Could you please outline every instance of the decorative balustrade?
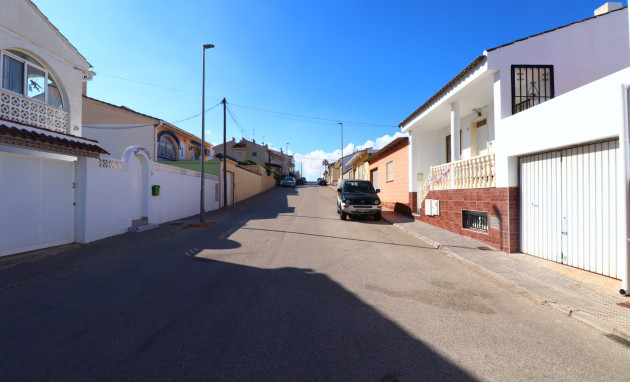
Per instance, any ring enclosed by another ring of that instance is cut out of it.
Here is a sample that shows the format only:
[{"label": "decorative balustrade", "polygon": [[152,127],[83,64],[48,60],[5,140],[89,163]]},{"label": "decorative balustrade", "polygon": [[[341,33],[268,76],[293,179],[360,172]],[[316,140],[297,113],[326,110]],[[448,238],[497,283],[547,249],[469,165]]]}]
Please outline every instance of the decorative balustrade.
[{"label": "decorative balustrade", "polygon": [[68,113],[64,111],[18,95],[8,93],[4,91],[0,91],[0,118],[43,128],[54,131],[69,134],[73,134],[69,129]]},{"label": "decorative balustrade", "polygon": [[[431,190],[436,190],[482,188],[495,187],[495,154],[489,154],[431,167],[430,174],[425,183],[421,188],[419,202],[421,204]],[[455,182],[452,181],[454,175]]]}]

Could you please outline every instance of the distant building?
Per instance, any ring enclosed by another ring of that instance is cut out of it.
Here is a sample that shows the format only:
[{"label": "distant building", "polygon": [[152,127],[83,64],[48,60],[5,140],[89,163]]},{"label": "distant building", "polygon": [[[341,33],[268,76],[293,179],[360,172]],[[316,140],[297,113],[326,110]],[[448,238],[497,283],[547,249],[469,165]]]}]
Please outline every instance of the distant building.
[{"label": "distant building", "polygon": [[[233,137],[231,141],[226,142],[226,155],[234,158],[239,161],[250,160],[260,165],[265,165],[275,168],[284,173],[293,172],[294,168],[294,159],[292,155],[287,155],[281,151],[277,151],[269,148],[267,144],[257,144],[255,140],[249,141],[243,138],[238,143]],[[215,155],[224,152],[223,144],[213,145]]]}]

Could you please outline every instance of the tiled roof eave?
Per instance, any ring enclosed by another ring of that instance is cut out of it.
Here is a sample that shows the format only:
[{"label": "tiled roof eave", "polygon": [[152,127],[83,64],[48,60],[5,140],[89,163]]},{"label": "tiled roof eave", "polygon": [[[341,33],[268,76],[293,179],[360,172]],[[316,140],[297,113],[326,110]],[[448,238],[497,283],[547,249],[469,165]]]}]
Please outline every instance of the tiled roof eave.
[{"label": "tiled roof eave", "polygon": [[64,138],[42,132],[0,124],[0,144],[2,144],[29,149],[75,156],[92,157],[97,158],[102,154],[108,155],[109,153],[97,145],[88,140],[82,141]]},{"label": "tiled roof eave", "polygon": [[479,56],[472,62],[463,70],[448,83],[430,98],[422,105],[415,111],[398,125],[399,127],[403,128],[423,112],[428,109],[431,105],[445,94],[470,73],[480,66],[486,61],[486,56],[484,55]]}]

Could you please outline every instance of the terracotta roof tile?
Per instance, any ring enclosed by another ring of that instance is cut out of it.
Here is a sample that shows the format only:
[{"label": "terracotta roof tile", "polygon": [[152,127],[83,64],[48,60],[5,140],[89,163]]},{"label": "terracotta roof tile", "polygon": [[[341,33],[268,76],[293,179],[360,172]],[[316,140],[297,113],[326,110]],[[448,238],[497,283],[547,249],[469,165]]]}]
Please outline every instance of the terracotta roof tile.
[{"label": "terracotta roof tile", "polygon": [[8,126],[4,124],[0,124],[0,143],[46,151],[55,152],[63,154],[78,156],[98,157],[101,154],[109,155],[108,152],[92,142],[98,143],[91,140],[76,137],[86,141],[84,142],[76,140],[53,136],[43,132],[39,132],[13,126]]}]

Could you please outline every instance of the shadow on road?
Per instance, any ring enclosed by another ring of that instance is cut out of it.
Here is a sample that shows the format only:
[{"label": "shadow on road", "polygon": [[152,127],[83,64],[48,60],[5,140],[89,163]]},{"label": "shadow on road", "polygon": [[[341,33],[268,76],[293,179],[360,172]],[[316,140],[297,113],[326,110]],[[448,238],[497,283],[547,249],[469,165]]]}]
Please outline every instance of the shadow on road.
[{"label": "shadow on road", "polygon": [[[426,380],[469,381],[473,378],[325,275],[308,269],[289,268],[261,269],[207,258],[206,262],[182,262],[165,273],[165,265],[145,271],[129,267],[138,273],[119,275],[108,282],[96,281],[94,275],[70,279],[61,284],[32,288],[30,293],[6,292],[1,296],[0,356],[3,360],[0,372],[0,380],[138,380],[271,381],[334,380],[339,381],[417,381]],[[31,307],[26,315],[22,309],[9,309],[16,302]],[[93,268],[86,273],[101,272]]]}]

